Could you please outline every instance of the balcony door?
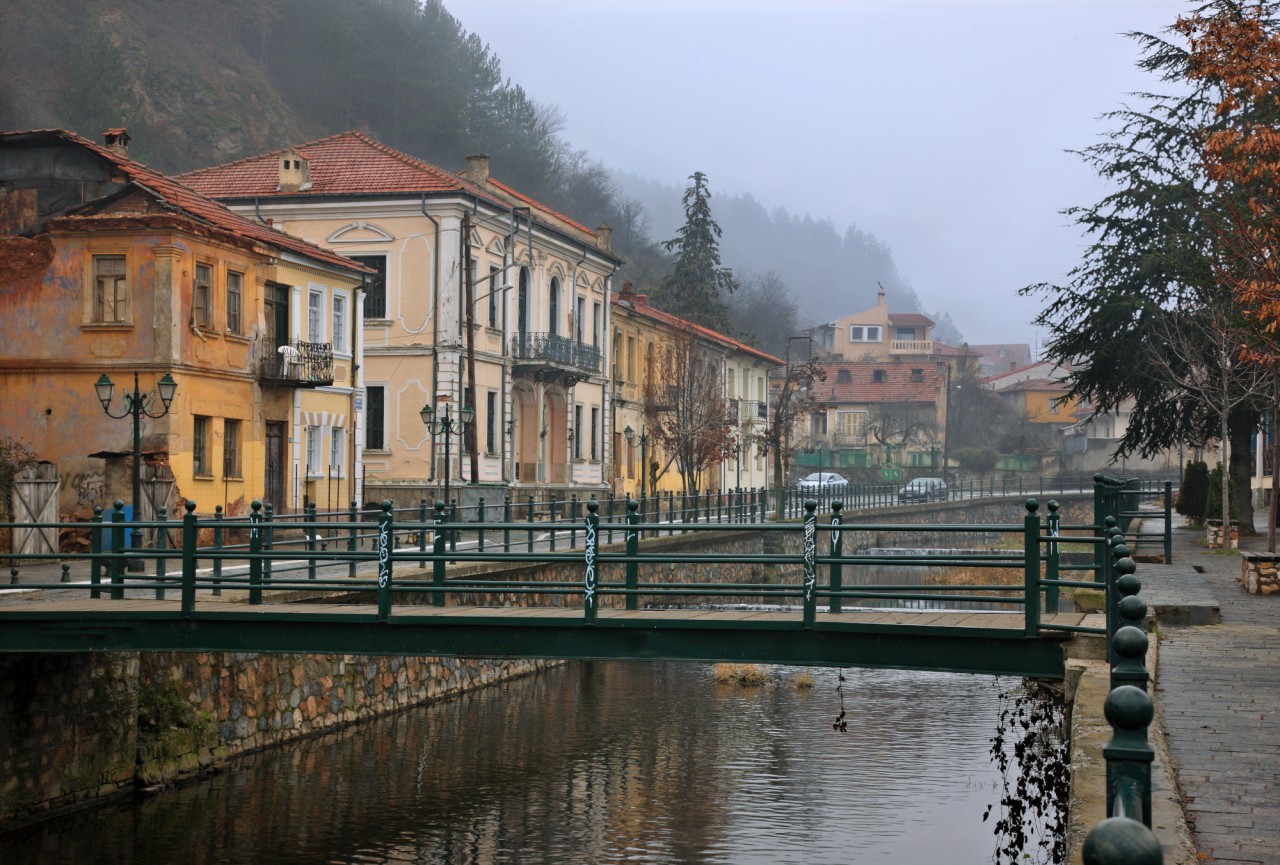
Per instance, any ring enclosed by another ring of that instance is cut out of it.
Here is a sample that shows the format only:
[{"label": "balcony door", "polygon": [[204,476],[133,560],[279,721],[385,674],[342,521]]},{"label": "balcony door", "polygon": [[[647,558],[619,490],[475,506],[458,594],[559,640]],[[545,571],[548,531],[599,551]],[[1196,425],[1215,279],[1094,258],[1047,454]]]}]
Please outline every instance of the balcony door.
[{"label": "balcony door", "polygon": [[289,302],[291,291],[289,286],[272,283],[267,283],[265,287],[264,308],[265,326],[264,355],[275,358],[279,373],[284,373],[283,365],[286,359],[278,352],[279,347],[290,344],[290,319]]}]

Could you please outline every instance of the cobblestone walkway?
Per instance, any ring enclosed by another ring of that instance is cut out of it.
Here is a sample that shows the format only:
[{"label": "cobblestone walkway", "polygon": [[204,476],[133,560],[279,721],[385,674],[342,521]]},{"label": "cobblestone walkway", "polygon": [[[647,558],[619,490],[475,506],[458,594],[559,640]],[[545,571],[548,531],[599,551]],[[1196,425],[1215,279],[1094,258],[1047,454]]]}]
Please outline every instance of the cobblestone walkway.
[{"label": "cobblestone walkway", "polygon": [[[1240,555],[1206,550],[1194,540],[1202,534],[1181,528],[1175,532],[1174,566],[1140,565],[1138,573],[1155,600],[1165,603],[1180,595],[1203,609],[1207,597],[1216,600],[1221,624],[1161,621],[1160,658],[1156,693],[1197,851],[1208,862],[1280,865],[1280,687],[1280,597],[1247,595],[1240,584]],[[1265,539],[1245,538],[1245,548],[1265,549]]]}]

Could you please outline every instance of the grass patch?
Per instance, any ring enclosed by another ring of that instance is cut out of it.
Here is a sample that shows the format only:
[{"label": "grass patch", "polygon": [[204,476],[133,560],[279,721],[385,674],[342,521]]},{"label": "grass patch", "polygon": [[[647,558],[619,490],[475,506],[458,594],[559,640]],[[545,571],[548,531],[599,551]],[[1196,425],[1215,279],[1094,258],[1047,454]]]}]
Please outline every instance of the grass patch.
[{"label": "grass patch", "polygon": [[737,684],[742,687],[759,687],[766,684],[767,679],[763,666],[752,664],[722,664],[713,664],[712,671],[714,681],[718,684]]}]

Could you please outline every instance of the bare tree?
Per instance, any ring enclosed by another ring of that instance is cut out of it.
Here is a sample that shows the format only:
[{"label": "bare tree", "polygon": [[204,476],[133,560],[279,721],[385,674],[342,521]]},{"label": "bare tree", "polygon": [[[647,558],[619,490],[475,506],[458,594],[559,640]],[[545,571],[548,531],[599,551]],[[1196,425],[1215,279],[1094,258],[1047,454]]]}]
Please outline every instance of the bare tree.
[{"label": "bare tree", "polygon": [[867,420],[867,430],[883,446],[903,448],[912,443],[935,443],[939,433],[932,406],[906,402],[885,402],[876,404],[872,407]]},{"label": "bare tree", "polygon": [[[809,338],[792,337],[787,340],[786,363],[782,379],[771,387],[771,404],[761,449],[773,456],[773,482],[775,507],[781,508],[784,479],[783,466],[791,461],[797,448],[791,435],[797,424],[813,412],[817,405],[814,395],[814,383],[826,380],[826,372],[818,358],[813,356]],[[803,360],[792,357],[791,341],[803,341],[806,345],[806,353]]]},{"label": "bare tree", "polygon": [[[1150,373],[1191,395],[1203,404],[1202,411],[1216,415],[1218,426],[1218,445],[1221,470],[1222,527],[1225,535],[1230,526],[1229,418],[1233,411],[1268,397],[1273,389],[1270,372],[1260,364],[1244,359],[1243,352],[1245,342],[1237,308],[1229,296],[1219,295],[1197,302],[1185,301],[1162,311],[1153,329],[1158,338],[1147,346]],[[1200,446],[1206,442],[1189,442]]]},{"label": "bare tree", "polygon": [[737,419],[729,416],[729,407],[724,394],[722,360],[689,330],[678,330],[662,348],[654,360],[654,368],[647,371],[644,393],[644,410],[650,432],[668,455],[670,461],[678,466],[686,492],[697,493],[701,477],[709,467],[724,460],[731,451]]}]

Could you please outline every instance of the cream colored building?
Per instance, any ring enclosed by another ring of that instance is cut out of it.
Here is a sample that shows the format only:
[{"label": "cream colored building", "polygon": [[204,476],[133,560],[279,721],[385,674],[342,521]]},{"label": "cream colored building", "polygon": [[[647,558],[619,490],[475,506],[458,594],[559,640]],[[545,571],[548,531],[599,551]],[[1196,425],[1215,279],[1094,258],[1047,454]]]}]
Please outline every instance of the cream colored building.
[{"label": "cream colored building", "polygon": [[[182,181],[242,213],[356,260],[379,272],[365,287],[363,303],[350,310],[365,344],[363,362],[357,360],[350,383],[358,396],[352,429],[360,455],[354,495],[363,503],[389,497],[402,505],[442,494],[447,474],[451,497],[465,503],[484,495],[492,505],[508,493],[519,498],[531,492],[587,496],[608,486],[610,393],[602,358],[608,356],[610,278],[621,261],[609,251],[609,230],[593,231],[490,178],[487,157],[469,157],[467,171],[456,175],[386,146],[360,132],[351,132],[187,174]],[[463,434],[430,431],[420,414],[427,405],[456,421],[463,406],[471,405],[476,418]]]}]

